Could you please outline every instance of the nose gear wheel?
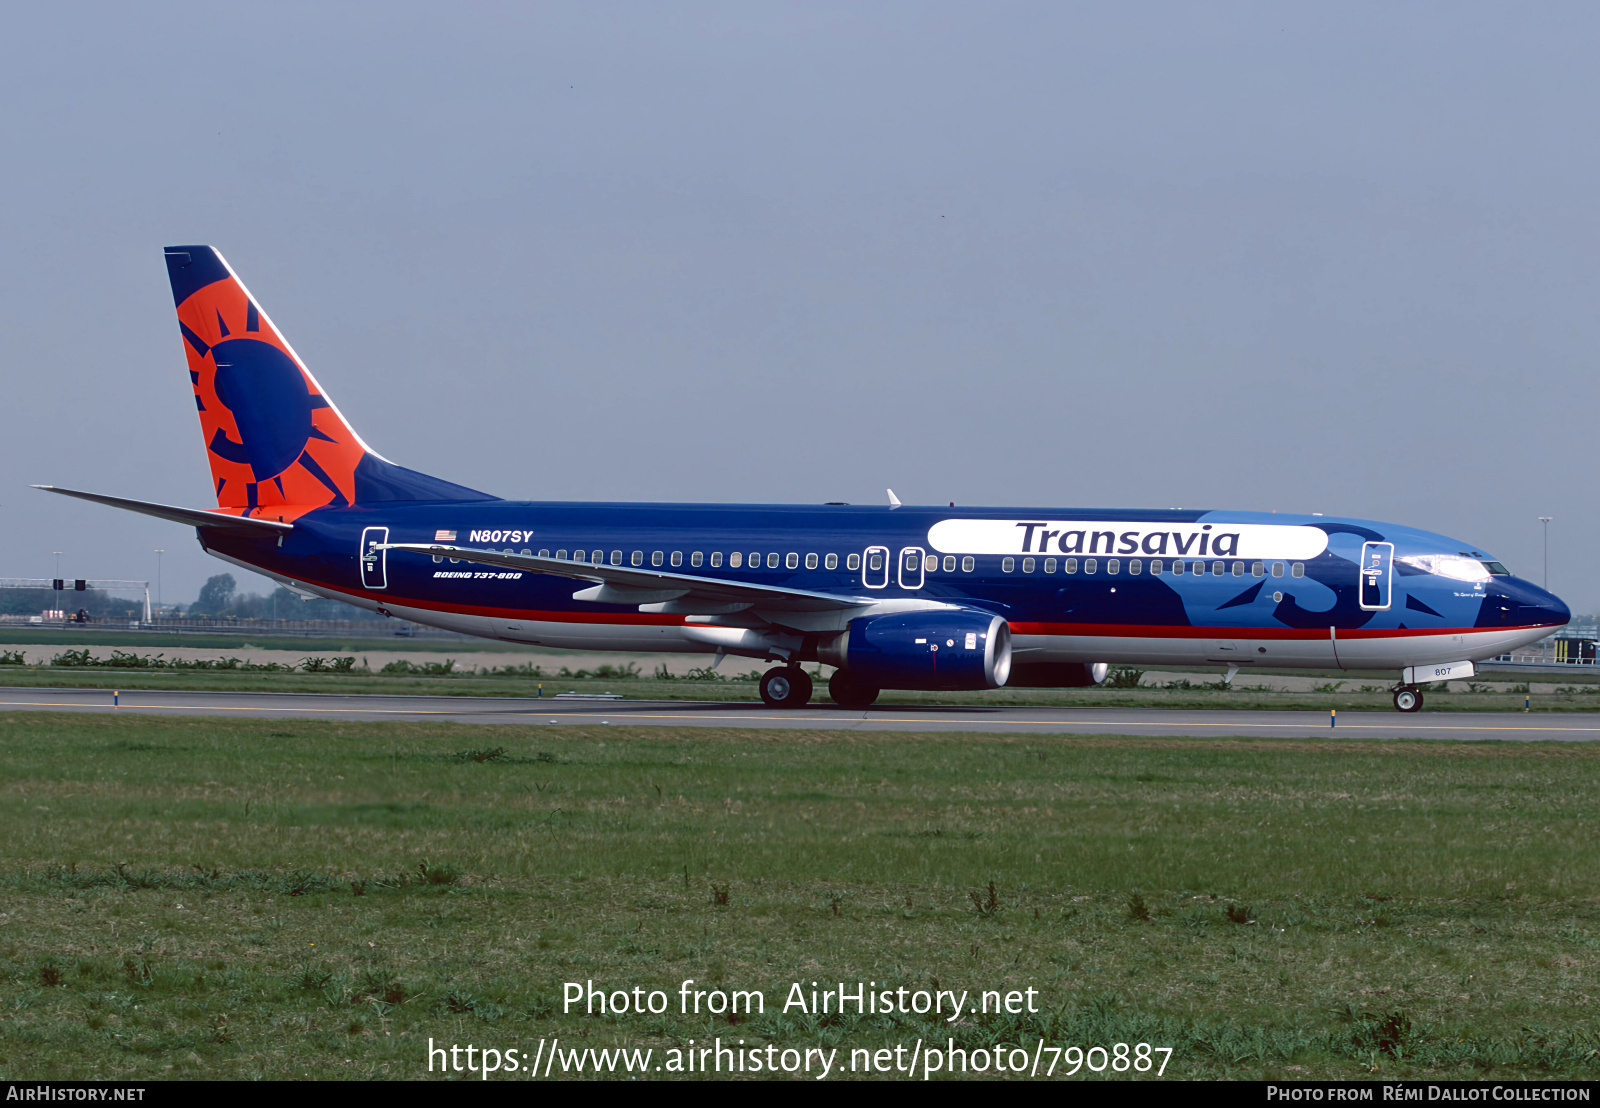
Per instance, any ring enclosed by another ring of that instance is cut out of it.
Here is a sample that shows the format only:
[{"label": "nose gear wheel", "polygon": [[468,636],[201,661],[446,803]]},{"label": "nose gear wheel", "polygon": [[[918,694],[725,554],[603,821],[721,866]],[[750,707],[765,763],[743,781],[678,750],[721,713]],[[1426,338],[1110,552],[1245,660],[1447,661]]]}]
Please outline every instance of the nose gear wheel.
[{"label": "nose gear wheel", "polygon": [[1393,701],[1395,709],[1404,713],[1412,713],[1420,710],[1423,703],[1423,696],[1420,690],[1411,686],[1402,686],[1393,691]]}]

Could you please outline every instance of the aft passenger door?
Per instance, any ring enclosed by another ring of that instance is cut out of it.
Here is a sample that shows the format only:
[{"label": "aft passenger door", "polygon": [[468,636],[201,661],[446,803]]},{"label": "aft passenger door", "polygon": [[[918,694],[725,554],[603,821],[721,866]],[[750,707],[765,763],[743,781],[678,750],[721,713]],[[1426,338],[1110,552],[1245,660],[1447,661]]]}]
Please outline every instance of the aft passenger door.
[{"label": "aft passenger door", "polygon": [[388,542],[389,529],[385,527],[367,527],[362,533],[360,553],[361,577],[362,587],[371,590],[381,590],[386,588],[386,550],[374,549]]},{"label": "aft passenger door", "polygon": [[1370,611],[1388,610],[1391,604],[1393,544],[1386,542],[1367,542],[1363,544],[1360,569],[1360,585],[1359,608]]}]

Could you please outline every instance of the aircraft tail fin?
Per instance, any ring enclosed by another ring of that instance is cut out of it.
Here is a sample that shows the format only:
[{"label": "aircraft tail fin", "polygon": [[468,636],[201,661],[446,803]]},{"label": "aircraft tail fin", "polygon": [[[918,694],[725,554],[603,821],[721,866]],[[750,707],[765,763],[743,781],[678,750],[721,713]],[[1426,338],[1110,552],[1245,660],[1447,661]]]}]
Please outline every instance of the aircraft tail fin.
[{"label": "aircraft tail fin", "polygon": [[167,247],[165,257],[219,507],[286,521],[317,507],[396,501],[445,500],[492,500],[498,498],[394,465],[365,444],[222,257],[209,245]]}]

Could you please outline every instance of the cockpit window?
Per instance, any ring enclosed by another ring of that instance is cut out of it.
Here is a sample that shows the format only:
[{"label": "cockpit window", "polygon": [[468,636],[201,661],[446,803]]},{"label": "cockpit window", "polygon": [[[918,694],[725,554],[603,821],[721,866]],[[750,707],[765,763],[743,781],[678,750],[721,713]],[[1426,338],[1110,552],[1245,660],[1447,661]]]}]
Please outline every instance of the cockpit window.
[{"label": "cockpit window", "polygon": [[1510,576],[1510,571],[1503,564],[1497,561],[1485,561],[1481,563],[1488,571],[1491,575],[1500,576]]},{"label": "cockpit window", "polygon": [[1466,582],[1484,581],[1494,572],[1488,567],[1492,564],[1467,557],[1448,554],[1409,555],[1398,560],[1403,563],[1424,572]]}]

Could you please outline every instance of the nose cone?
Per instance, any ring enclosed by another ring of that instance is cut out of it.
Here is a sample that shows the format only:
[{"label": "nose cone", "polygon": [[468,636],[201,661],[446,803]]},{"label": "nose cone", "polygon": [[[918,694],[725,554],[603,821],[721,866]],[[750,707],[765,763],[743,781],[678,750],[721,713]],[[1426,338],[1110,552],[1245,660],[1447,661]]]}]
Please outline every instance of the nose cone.
[{"label": "nose cone", "polygon": [[1494,577],[1483,602],[1477,623],[1478,627],[1516,627],[1535,626],[1555,628],[1566,625],[1572,619],[1569,607],[1557,596],[1523,579],[1511,577]]}]

